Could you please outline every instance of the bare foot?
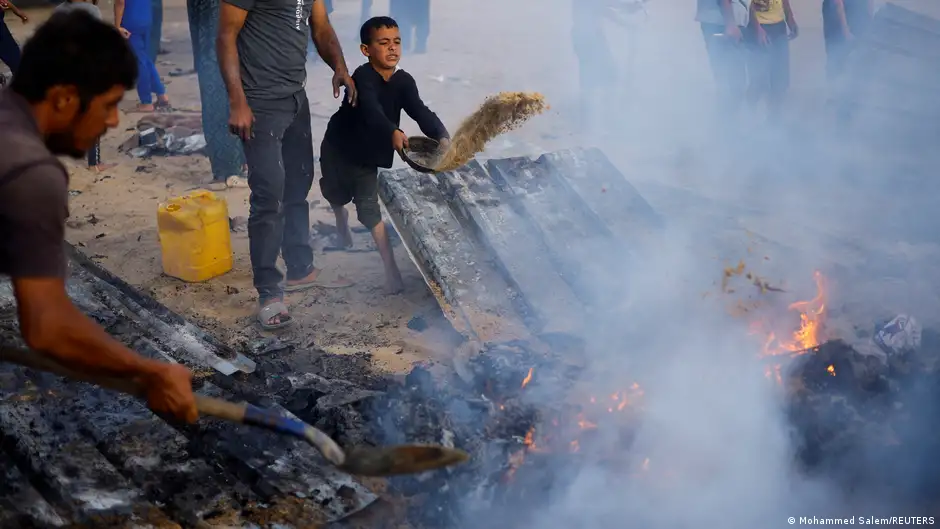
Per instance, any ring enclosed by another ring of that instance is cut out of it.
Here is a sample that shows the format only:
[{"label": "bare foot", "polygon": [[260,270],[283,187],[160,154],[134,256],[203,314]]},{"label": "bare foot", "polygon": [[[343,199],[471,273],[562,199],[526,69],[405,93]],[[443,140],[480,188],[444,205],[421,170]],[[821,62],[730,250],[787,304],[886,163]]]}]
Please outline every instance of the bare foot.
[{"label": "bare foot", "polygon": [[393,295],[401,293],[404,289],[403,281],[399,271],[396,269],[392,271],[386,271],[386,282],[382,292],[387,295]]},{"label": "bare foot", "polygon": [[354,283],[348,279],[340,275],[337,276],[333,279],[324,279],[320,277],[322,270],[316,268],[306,277],[299,279],[286,281],[284,289],[287,292],[295,292],[317,287],[331,289],[345,288],[353,285]]},{"label": "bare foot", "polygon": [[150,113],[154,112],[155,108],[153,104],[138,104],[135,110],[137,112],[146,113]]},{"label": "bare foot", "polygon": [[109,164],[99,164],[90,168],[99,173],[115,168],[119,164],[115,163]]},{"label": "bare foot", "polygon": [[345,248],[352,248],[354,244],[351,231],[347,228],[344,233],[338,233],[337,237],[338,241],[340,247]]}]

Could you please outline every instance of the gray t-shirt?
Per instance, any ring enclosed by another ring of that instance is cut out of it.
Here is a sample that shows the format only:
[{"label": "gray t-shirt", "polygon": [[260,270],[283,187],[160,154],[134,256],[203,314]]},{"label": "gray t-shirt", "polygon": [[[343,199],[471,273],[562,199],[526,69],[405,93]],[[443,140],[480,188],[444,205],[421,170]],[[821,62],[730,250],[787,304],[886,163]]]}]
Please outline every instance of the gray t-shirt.
[{"label": "gray t-shirt", "polygon": [[309,21],[314,0],[223,0],[229,4],[248,11],[245,23],[238,37],[237,45],[240,61],[240,70],[244,92],[248,99],[275,99],[287,97],[303,89],[306,81],[306,52],[310,34]]},{"label": "gray t-shirt", "polygon": [[0,158],[0,274],[14,278],[65,277],[67,268],[64,241],[65,222],[68,215],[68,175],[64,167],[46,146],[35,119],[26,100],[9,89],[0,90],[0,128],[3,132],[3,146]]},{"label": "gray t-shirt", "polygon": [[57,12],[67,12],[75,10],[84,10],[99,20],[102,18],[100,10],[97,6],[90,2],[80,2],[64,2],[56,7],[54,11]]}]

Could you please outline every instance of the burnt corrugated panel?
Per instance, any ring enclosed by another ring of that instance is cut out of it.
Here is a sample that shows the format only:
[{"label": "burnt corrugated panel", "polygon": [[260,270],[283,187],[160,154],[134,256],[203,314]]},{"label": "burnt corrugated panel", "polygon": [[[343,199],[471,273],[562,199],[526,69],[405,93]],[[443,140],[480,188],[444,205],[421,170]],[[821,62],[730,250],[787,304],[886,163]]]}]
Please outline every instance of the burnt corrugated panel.
[{"label": "burnt corrugated panel", "polygon": [[[540,333],[580,335],[583,322],[579,319],[583,311],[571,309],[580,305],[578,298],[565,282],[552,261],[549,251],[531,222],[511,204],[511,195],[497,187],[485,169],[475,160],[462,168],[438,175],[458,214],[473,223],[473,230],[482,241],[508,282],[520,292],[534,317],[534,328]],[[464,237],[474,236],[472,231],[465,231]]]},{"label": "burnt corrugated panel", "polygon": [[585,304],[589,305],[604,297],[607,287],[602,279],[618,266],[615,261],[606,259],[613,256],[613,247],[617,242],[605,223],[586,208],[578,195],[569,191],[556,176],[552,166],[543,159],[515,158],[487,161],[486,166],[491,176],[511,191],[513,203],[523,217],[535,227],[556,268]]},{"label": "burnt corrugated panel", "polygon": [[437,176],[418,173],[406,168],[394,171],[384,171],[379,175],[380,195],[393,224],[403,240],[406,249],[447,316],[459,332],[481,341],[517,339],[525,339],[528,333],[524,325],[526,307],[515,302],[521,299],[513,287],[503,280],[493,267],[490,258],[473,237],[466,237],[467,233],[439,188]]}]

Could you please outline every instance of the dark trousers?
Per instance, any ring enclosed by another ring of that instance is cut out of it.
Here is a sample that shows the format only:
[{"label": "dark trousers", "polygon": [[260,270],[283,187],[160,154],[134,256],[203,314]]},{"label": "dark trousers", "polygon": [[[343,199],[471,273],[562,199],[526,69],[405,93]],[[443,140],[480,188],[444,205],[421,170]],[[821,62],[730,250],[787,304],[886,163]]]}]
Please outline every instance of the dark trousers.
[{"label": "dark trousers", "polygon": [[101,163],[101,154],[100,139],[94,146],[94,147],[87,152],[87,162],[89,167],[95,167]]},{"label": "dark trousers", "polygon": [[150,58],[152,62],[156,63],[159,52],[162,33],[163,11],[163,0],[151,0],[152,8],[152,18],[151,31],[149,37],[148,49]]},{"label": "dark trousers", "polygon": [[197,72],[201,104],[203,131],[207,142],[206,153],[209,159],[214,181],[224,181],[230,176],[241,174],[245,160],[242,144],[238,138],[230,133],[228,127],[229,113],[228,94],[222,79],[217,59],[215,43],[216,39],[220,7],[219,0],[187,0],[187,7],[194,59],[194,67]]},{"label": "dark trousers", "polygon": [[252,138],[244,144],[249,170],[248,184],[250,188],[248,229],[250,254],[255,286],[262,304],[283,297],[281,282],[284,278],[276,266],[278,255],[282,254],[287,270],[287,280],[301,279],[313,271],[313,253],[309,241],[309,208],[307,197],[312,185],[314,175],[310,112],[306,94],[302,89],[291,97],[273,100],[250,99],[249,104],[255,120],[252,130]]},{"label": "dark trousers", "polygon": [[785,21],[774,24],[766,24],[762,26],[768,37],[770,43],[763,47],[757,41],[756,31],[748,30],[749,48],[747,69],[749,80],[747,98],[749,102],[756,103],[766,97],[768,104],[768,108],[773,112],[779,111],[788,90],[790,81],[790,62],[788,29]]},{"label": "dark trousers", "polygon": [[150,57],[149,50],[151,28],[147,27],[138,28],[128,27],[127,30],[131,32],[128,42],[137,59],[138,69],[138,77],[136,85],[138,95],[141,104],[153,104],[152,93],[161,96],[165,94],[165,88],[153,61]]},{"label": "dark trousers", "polygon": [[746,46],[742,43],[736,43],[724,36],[724,26],[702,23],[701,29],[705,43],[710,66],[713,74],[718,98],[718,111],[724,114],[735,111],[744,100],[747,86]]},{"label": "dark trousers", "polygon": [[390,14],[399,24],[402,41],[402,50],[406,52],[422,53],[426,51],[430,30],[430,0],[390,0]]},{"label": "dark trousers", "polygon": [[4,20],[0,17],[0,61],[4,62],[14,74],[17,71],[20,61],[21,56],[20,47],[10,32]]}]

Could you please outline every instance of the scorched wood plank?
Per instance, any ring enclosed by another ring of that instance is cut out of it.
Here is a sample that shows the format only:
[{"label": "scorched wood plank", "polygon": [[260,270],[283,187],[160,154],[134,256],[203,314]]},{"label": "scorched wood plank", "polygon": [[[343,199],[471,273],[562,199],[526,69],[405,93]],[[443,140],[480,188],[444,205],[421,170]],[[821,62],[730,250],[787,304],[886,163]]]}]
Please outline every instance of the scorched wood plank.
[{"label": "scorched wood plank", "polygon": [[581,311],[571,309],[580,305],[579,300],[559,274],[549,256],[548,250],[531,224],[509,205],[507,194],[498,189],[485,170],[478,162],[473,161],[460,169],[438,175],[448,197],[459,216],[472,223],[476,232],[494,257],[506,280],[521,293],[534,319],[530,321],[539,333],[580,335],[582,328]]},{"label": "scorched wood plank", "polygon": [[[620,274],[621,267],[615,259],[616,243],[606,226],[583,206],[579,197],[561,184],[553,173],[553,168],[547,163],[523,157],[487,161],[486,168],[493,179],[511,194],[512,205],[519,209],[519,214],[530,221],[548,250],[548,254],[563,278],[586,305],[594,305],[606,297],[613,274]],[[577,306],[568,308],[577,312]]]},{"label": "scorched wood plank", "polygon": [[412,259],[447,316],[458,331],[482,342],[527,339],[528,332],[524,325],[526,306],[513,303],[521,297],[494,269],[486,252],[467,233],[450,208],[446,199],[438,188],[438,180],[433,176],[404,169],[393,171],[383,171],[379,177],[381,198]]}]

